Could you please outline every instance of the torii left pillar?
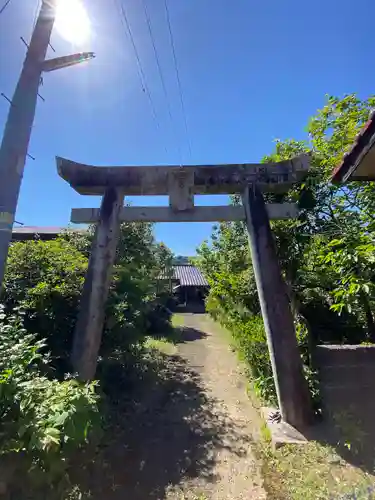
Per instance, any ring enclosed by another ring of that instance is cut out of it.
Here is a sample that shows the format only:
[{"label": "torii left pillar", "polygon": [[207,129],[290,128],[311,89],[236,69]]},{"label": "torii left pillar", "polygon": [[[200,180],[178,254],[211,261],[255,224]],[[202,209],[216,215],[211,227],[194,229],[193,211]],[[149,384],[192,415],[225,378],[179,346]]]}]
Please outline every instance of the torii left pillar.
[{"label": "torii left pillar", "polygon": [[122,189],[111,187],[105,191],[100,208],[100,216],[96,229],[86,277],[80,304],[80,309],[74,336],[72,355],[72,367],[82,381],[92,380],[95,375],[105,316],[105,306],[108,296],[109,289],[113,266],[115,259],[120,226],[120,213],[123,206],[124,195]]}]

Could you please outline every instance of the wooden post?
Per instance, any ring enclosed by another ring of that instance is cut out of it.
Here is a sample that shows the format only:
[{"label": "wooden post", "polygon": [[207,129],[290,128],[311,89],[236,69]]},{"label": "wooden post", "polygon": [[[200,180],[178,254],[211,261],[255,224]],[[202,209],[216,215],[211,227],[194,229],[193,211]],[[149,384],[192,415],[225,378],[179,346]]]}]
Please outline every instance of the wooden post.
[{"label": "wooden post", "polygon": [[108,188],[103,196],[100,211],[100,217],[97,225],[81,300],[79,313],[73,341],[72,360],[72,365],[81,380],[88,381],[94,378],[96,370],[98,353],[100,346],[105,314],[105,305],[108,295],[113,264],[115,259],[117,243],[120,225],[120,214],[123,204],[124,195],[121,189]]},{"label": "wooden post", "polygon": [[300,430],[304,428],[311,422],[312,410],[308,386],[303,374],[303,367],[295,332],[293,318],[290,306],[285,283],[282,276],[277,257],[276,250],[262,193],[255,185],[249,185],[245,190],[243,198],[253,266],[267,339],[279,405],[283,420]]}]

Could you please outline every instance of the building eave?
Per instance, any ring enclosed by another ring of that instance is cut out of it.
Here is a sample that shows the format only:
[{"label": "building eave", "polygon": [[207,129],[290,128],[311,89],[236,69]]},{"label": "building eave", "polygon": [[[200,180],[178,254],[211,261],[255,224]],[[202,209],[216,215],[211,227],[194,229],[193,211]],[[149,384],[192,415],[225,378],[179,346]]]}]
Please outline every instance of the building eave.
[{"label": "building eave", "polygon": [[373,110],[366,125],[362,128],[349,152],[346,153],[341,163],[337,166],[332,175],[332,181],[343,183],[347,181],[375,181],[375,110]]}]

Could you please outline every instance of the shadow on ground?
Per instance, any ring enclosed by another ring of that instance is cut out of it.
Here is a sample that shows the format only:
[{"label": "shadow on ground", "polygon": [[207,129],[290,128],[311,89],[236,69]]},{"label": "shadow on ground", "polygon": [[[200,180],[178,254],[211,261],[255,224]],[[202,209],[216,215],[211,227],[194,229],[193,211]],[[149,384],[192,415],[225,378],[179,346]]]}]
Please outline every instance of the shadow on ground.
[{"label": "shadow on ground", "polygon": [[193,342],[197,340],[203,339],[207,337],[206,333],[198,329],[192,327],[178,326],[173,328],[166,334],[157,334],[152,336],[153,338],[168,341],[176,345],[179,344],[183,344],[189,342]]},{"label": "shadow on ground", "polygon": [[[200,481],[214,482],[218,479],[214,472],[216,454],[225,447],[240,458],[247,451],[238,447],[238,426],[234,426],[221,409],[221,404],[207,394],[199,374],[188,366],[182,357],[159,354],[157,358],[150,358],[140,384],[133,389],[133,400],[125,404],[113,404],[111,408],[111,424],[107,430],[101,445],[94,454],[81,456],[71,471],[71,480],[94,499],[127,499],[131,500],[164,499],[180,482],[200,477]],[[185,341],[190,341],[201,337],[203,333],[187,328]],[[176,492],[167,498],[180,498]]]},{"label": "shadow on ground", "polygon": [[309,439],[317,441],[325,445],[329,445],[334,448],[339,456],[349,463],[360,468],[367,473],[375,474],[375,415],[366,411],[366,405],[364,402],[362,406],[352,407],[349,405],[344,408],[331,405],[323,415],[323,419],[310,429],[305,435]]},{"label": "shadow on ground", "polygon": [[179,344],[180,343],[192,342],[198,340],[203,339],[207,337],[206,333],[194,328],[190,327],[178,327],[178,334],[176,337],[175,343]]},{"label": "shadow on ground", "polygon": [[190,302],[186,304],[180,304],[176,305],[173,309],[174,312],[179,313],[205,314],[206,312],[205,305],[202,301],[200,302]]}]

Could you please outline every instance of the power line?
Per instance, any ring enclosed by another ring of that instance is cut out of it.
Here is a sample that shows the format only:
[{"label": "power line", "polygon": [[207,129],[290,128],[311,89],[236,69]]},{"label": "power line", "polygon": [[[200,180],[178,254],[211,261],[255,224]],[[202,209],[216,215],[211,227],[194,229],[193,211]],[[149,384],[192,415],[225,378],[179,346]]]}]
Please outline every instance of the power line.
[{"label": "power line", "polygon": [[0,16],[3,13],[8,6],[10,4],[11,0],[6,0],[6,1],[2,7],[0,9]]},{"label": "power line", "polygon": [[[161,82],[166,101],[167,105],[168,112],[174,132],[176,135],[176,130],[174,126],[174,121],[171,109],[170,101],[168,97],[168,94],[165,81],[161,67],[160,61],[157,50],[155,40],[153,34],[151,22],[148,10],[146,0],[142,0],[143,7],[150,37],[152,44],[154,53]],[[178,149],[181,160],[181,150],[178,144]]]},{"label": "power line", "polygon": [[[157,115],[156,110],[146,78],[140,58],[129,22],[123,4],[120,0],[116,0],[119,2],[119,7],[121,15],[121,21],[124,27],[127,31],[136,57],[139,77],[140,79],[143,92],[145,92],[148,98],[152,111],[153,116],[156,124],[160,131],[160,126]],[[165,150],[167,151],[166,145]]]},{"label": "power line", "polygon": [[164,0],[164,2],[166,13],[171,45],[172,49],[174,63],[176,74],[181,104],[184,120],[185,129],[187,137],[188,146],[190,155],[190,157],[192,156],[191,143],[190,143],[188,127],[185,107],[184,102],[181,82],[178,67],[176,54],[173,34],[171,26],[170,15],[167,0]]}]

